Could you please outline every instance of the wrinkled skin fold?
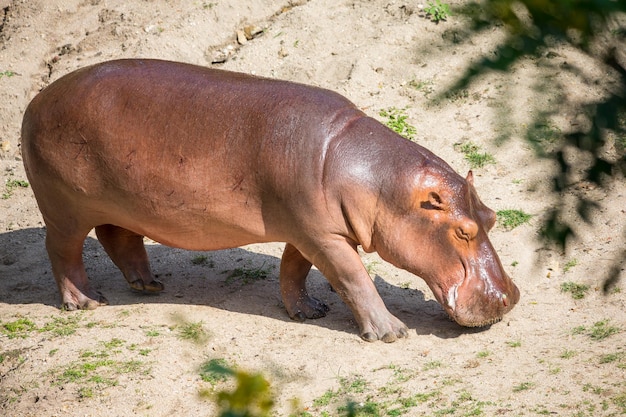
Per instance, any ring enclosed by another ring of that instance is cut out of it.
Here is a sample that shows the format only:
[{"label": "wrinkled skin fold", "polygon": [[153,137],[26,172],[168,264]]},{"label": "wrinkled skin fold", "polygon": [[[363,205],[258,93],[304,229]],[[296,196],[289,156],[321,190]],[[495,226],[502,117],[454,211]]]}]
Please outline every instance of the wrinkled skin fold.
[{"label": "wrinkled skin fold", "polygon": [[481,326],[501,319],[519,300],[519,291],[505,272],[486,234],[495,222],[495,214],[478,199],[471,172],[464,179],[430,151],[397,135],[334,92],[294,83],[158,60],[117,60],[84,68],[62,77],[37,95],[26,109],[22,127],[22,149],[25,168],[47,228],[46,245],[64,308],[89,310],[109,302],[91,287],[83,264],[82,247],[85,237],[94,227],[100,242],[134,291],[159,293],[164,285],[154,279],[143,243],[144,236],[166,245],[193,250],[216,250],[260,242],[287,241],[280,267],[280,291],[289,316],[299,321],[325,316],[329,307],[308,294],[305,280],[312,265],[317,266],[353,313],[363,340],[392,342],[409,334],[405,325],[388,311],[356,252],[359,245],[367,252],[377,251],[387,261],[424,278],[448,314],[462,326]]}]

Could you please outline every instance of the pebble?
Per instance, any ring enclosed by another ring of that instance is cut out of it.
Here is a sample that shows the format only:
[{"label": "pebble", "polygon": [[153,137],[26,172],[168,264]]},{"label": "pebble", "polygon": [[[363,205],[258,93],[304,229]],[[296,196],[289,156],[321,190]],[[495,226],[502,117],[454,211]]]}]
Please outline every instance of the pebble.
[{"label": "pebble", "polygon": [[237,38],[237,42],[241,45],[247,44],[248,38],[245,33],[244,30],[237,30],[236,33]]}]

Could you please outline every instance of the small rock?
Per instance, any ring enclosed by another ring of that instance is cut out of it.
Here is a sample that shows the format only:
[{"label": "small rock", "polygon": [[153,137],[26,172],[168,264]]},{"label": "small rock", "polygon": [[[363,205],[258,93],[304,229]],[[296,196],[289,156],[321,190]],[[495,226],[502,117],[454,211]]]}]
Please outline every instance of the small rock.
[{"label": "small rock", "polygon": [[252,25],[246,25],[243,30],[246,38],[249,40],[256,38],[258,36],[263,33],[263,29],[259,27]]},{"label": "small rock", "polygon": [[219,64],[224,63],[229,59],[231,54],[231,50],[230,50],[226,48],[224,49],[218,49],[213,51],[209,53],[211,65],[212,64]]},{"label": "small rock", "polygon": [[0,151],[8,153],[11,149],[11,145],[9,141],[7,140],[5,140],[0,143]]},{"label": "small rock", "polygon": [[153,24],[145,27],[144,30],[147,33],[155,33],[157,30],[157,26]]},{"label": "small rock", "polygon": [[245,33],[244,30],[237,30],[236,33],[237,38],[237,42],[241,45],[247,44],[248,38]]}]

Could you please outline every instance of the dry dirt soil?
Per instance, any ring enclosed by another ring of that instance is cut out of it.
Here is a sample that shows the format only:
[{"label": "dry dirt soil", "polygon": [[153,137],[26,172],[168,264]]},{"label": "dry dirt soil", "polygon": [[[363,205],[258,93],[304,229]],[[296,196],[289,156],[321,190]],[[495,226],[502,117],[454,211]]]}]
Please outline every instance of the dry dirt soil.
[{"label": "dry dirt soil", "polygon": [[[493,51],[503,29],[495,24],[479,36],[470,37],[462,29],[465,18],[457,14],[438,24],[428,19],[418,1],[365,0],[190,0],[0,0],[0,311],[0,414],[4,416],[175,416],[216,415],[213,394],[233,386],[203,370],[210,361],[218,361],[248,372],[260,372],[271,382],[276,415],[324,416],[345,414],[341,407],[354,400],[361,415],[611,416],[626,415],[626,284],[624,277],[606,294],[601,289],[608,268],[619,259],[625,236],[626,185],[622,179],[601,190],[581,181],[574,191],[599,203],[591,224],[577,224],[577,237],[564,252],[547,246],[537,238],[545,214],[555,203],[549,179],[556,169],[548,160],[537,160],[523,136],[536,108],[563,106],[544,128],[545,140],[586,120],[581,109],[563,102],[588,103],[601,97],[612,75],[574,52],[557,45],[540,58],[523,60],[509,74],[491,73],[463,92],[433,104],[432,98],[452,84],[470,61]],[[85,243],[84,257],[92,284],[106,295],[111,305],[86,312],[62,312],[44,246],[45,228],[25,176],[19,148],[21,118],[27,103],[46,85],[70,71],[89,64],[120,57],[147,57],[168,59],[307,83],[339,91],[376,119],[387,120],[378,113],[389,108],[404,109],[408,122],[416,128],[415,138],[464,174],[471,166],[455,144],[471,141],[496,160],[475,171],[475,182],[483,201],[495,210],[516,209],[533,215],[529,222],[510,230],[498,225],[490,234],[504,265],[521,290],[520,304],[500,322],[482,330],[462,328],[450,321],[422,279],[396,269],[370,254],[362,257],[390,311],[409,325],[410,337],[391,344],[362,342],[351,314],[318,271],[311,271],[310,291],[332,307],[326,318],[299,323],[289,320],[280,300],[277,275],[282,243],[255,245],[225,251],[196,253],[147,243],[154,270],[167,289],[159,297],[133,294],[92,234]],[[589,287],[580,299],[561,289],[567,284]],[[610,156],[623,150],[610,141],[605,152]],[[451,7],[465,3],[461,0],[449,0]],[[579,76],[563,69],[577,67]]]}]

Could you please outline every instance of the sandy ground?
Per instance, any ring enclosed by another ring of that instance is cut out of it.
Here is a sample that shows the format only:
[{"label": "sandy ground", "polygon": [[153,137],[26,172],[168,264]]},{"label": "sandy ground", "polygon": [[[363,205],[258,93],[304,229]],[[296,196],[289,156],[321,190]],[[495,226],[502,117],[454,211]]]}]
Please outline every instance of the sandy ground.
[{"label": "sandy ground", "polygon": [[[218,358],[240,369],[263,373],[271,382],[278,415],[341,415],[337,408],[351,399],[362,405],[364,415],[527,415],[601,416],[626,415],[626,289],[623,269],[621,282],[606,295],[601,291],[606,269],[616,261],[625,240],[626,186],[622,180],[602,191],[581,182],[574,191],[600,203],[592,225],[579,224],[577,240],[563,253],[545,246],[537,239],[543,215],[554,203],[548,179],[555,168],[546,161],[537,161],[522,136],[535,107],[559,106],[564,95],[583,104],[601,95],[606,74],[569,50],[556,48],[548,57],[521,62],[510,76],[495,74],[484,77],[464,94],[434,105],[430,99],[453,82],[465,65],[481,53],[489,53],[502,34],[498,26],[471,40],[463,33],[461,15],[437,24],[426,18],[417,2],[386,0],[234,1],[0,0],[0,190],[5,196],[0,201],[0,414],[7,416],[214,415],[216,409],[208,393],[225,389],[229,384],[202,380],[200,366]],[[154,271],[167,286],[163,295],[150,297],[133,294],[93,236],[85,244],[85,260],[93,285],[105,294],[112,305],[87,312],[62,313],[44,247],[45,230],[30,187],[10,186],[26,179],[20,158],[19,134],[23,109],[40,89],[71,70],[96,62],[119,57],[149,57],[175,60],[302,82],[339,91],[375,118],[381,109],[404,108],[409,122],[417,128],[416,139],[465,174],[470,166],[453,144],[470,140],[492,154],[497,162],[475,170],[477,188],[484,202],[495,210],[520,209],[534,216],[529,223],[509,231],[497,225],[490,238],[522,293],[520,304],[500,322],[484,329],[464,329],[449,320],[423,281],[368,254],[362,257],[389,309],[409,326],[410,337],[391,344],[362,342],[350,312],[316,270],[310,275],[311,292],[332,307],[327,317],[302,324],[289,320],[280,301],[277,274],[283,244],[254,245],[220,252],[197,253],[148,244]],[[551,128],[565,131],[581,117],[576,108],[562,109]],[[560,290],[562,283],[588,284],[589,291],[579,300]],[[559,69],[564,62],[579,66],[591,84]],[[263,29],[255,38],[237,43],[237,30]],[[538,92],[536,78],[563,88]],[[195,342],[184,337],[191,329],[202,336]],[[607,154],[621,151],[609,142]],[[249,275],[231,277],[238,270]]]}]

